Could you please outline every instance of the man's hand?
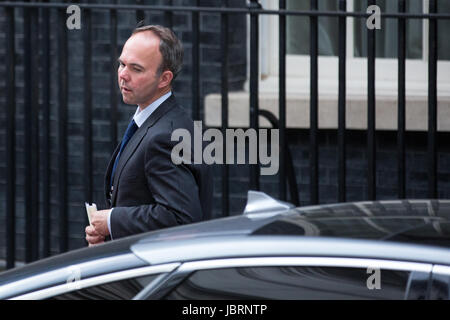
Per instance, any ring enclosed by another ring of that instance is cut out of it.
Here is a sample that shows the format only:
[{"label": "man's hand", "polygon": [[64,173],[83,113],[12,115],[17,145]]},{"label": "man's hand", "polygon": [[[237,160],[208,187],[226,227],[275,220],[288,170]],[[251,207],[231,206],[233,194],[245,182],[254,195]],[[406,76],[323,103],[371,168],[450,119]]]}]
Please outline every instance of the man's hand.
[{"label": "man's hand", "polygon": [[108,214],[111,210],[103,210],[97,211],[92,213],[91,218],[91,225],[85,228],[86,235],[86,239],[90,246],[97,244],[103,243],[105,239],[110,233],[107,224],[107,220]]}]

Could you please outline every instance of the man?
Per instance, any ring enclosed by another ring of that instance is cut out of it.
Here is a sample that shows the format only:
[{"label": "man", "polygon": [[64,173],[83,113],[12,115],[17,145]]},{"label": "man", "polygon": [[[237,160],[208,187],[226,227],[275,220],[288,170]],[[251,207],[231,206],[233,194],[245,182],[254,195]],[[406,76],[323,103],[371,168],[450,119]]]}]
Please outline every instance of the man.
[{"label": "man", "polygon": [[209,217],[212,204],[212,175],[207,165],[185,164],[175,165],[171,159],[172,149],[179,141],[171,141],[171,133],[178,128],[184,128],[193,133],[193,121],[177,103],[171,91],[171,84],[181,69],[183,54],[183,50],[180,42],[171,30],[160,26],[144,26],[135,29],[125,44],[119,58],[118,81],[124,103],[138,105],[136,112],[126,132],[121,144],[117,147],[110,161],[105,178],[105,192],[109,209],[98,211],[91,217],[91,225],[85,228],[86,238],[90,246],[101,243],[107,238],[115,239],[147,231],[204,220]]}]

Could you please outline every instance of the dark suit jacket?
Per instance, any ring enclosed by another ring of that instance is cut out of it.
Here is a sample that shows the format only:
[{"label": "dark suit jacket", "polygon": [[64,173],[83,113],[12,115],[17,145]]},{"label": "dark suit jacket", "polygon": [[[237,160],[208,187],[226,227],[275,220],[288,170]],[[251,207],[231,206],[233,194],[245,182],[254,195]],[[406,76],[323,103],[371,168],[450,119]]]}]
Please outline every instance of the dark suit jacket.
[{"label": "dark suit jacket", "polygon": [[[110,220],[111,232],[113,239],[162,228],[206,220],[210,218],[212,203],[213,181],[210,167],[205,164],[190,164],[175,165],[171,159],[171,153],[174,146],[178,144],[178,141],[171,141],[171,133],[178,128],[184,128],[190,131],[192,138],[194,125],[193,121],[177,103],[173,94],[160,105],[134,134],[122,152],[113,179],[113,192],[110,194],[110,179],[112,169],[120,144],[116,149],[109,163],[105,178],[105,191],[108,207],[114,207]],[[193,159],[193,140],[191,146]]]}]

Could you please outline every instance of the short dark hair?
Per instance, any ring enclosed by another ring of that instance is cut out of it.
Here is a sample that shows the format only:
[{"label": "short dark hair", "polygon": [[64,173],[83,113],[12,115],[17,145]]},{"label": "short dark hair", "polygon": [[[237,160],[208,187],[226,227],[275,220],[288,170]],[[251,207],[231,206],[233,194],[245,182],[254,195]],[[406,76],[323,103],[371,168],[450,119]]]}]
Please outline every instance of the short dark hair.
[{"label": "short dark hair", "polygon": [[167,69],[173,73],[173,78],[174,80],[181,70],[183,61],[183,48],[181,42],[174,33],[171,29],[158,25],[153,25],[139,26],[133,30],[132,35],[140,32],[147,31],[151,31],[155,34],[160,38],[160,42],[159,49],[162,56],[162,62],[158,69],[158,74],[160,74]]}]

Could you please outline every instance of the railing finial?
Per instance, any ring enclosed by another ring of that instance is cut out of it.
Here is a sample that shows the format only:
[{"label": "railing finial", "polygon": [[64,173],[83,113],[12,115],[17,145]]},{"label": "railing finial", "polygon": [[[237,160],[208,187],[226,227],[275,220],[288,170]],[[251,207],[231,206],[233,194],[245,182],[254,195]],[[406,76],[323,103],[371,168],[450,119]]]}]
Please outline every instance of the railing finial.
[{"label": "railing finial", "polygon": [[250,1],[247,6],[250,10],[255,9],[262,9],[262,5],[257,1],[259,0],[250,0]]}]

